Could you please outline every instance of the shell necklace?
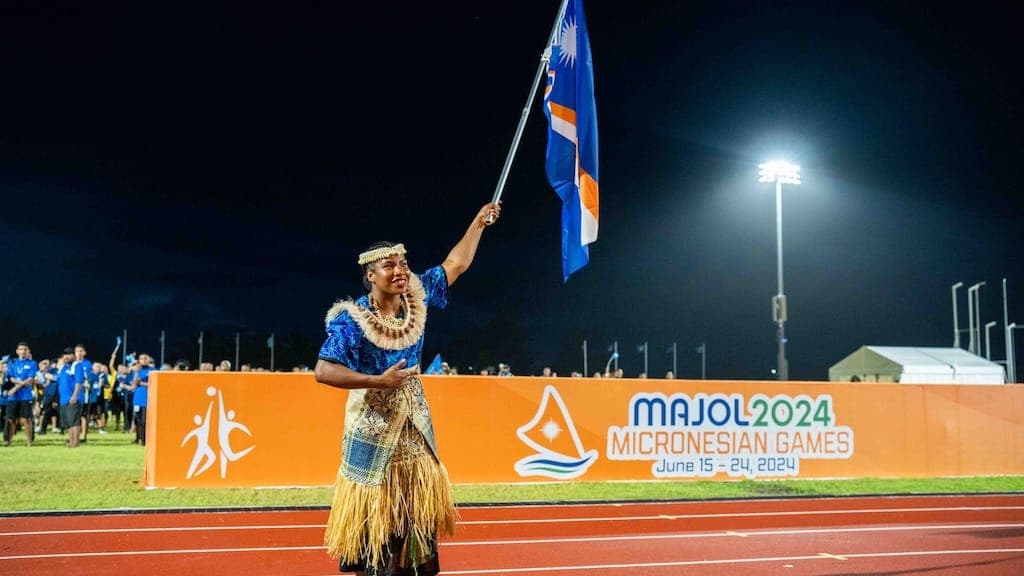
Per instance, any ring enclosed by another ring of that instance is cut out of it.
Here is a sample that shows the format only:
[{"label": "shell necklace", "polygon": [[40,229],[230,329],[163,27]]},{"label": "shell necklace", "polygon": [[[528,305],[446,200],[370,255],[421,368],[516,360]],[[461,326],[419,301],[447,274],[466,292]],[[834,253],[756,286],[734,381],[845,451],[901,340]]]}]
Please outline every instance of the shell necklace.
[{"label": "shell necklace", "polygon": [[387,315],[382,313],[379,305],[373,297],[369,295],[370,306],[370,310],[373,316],[385,327],[396,330],[404,330],[409,324],[411,320],[411,315],[409,312],[409,307],[405,294],[400,294],[399,311],[400,317],[393,315]]}]

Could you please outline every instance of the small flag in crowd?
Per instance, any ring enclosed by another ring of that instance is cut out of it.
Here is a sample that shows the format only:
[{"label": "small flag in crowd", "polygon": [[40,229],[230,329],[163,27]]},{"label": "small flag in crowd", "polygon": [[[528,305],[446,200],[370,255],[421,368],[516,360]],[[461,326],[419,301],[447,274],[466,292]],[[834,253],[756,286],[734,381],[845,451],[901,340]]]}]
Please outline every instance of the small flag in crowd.
[{"label": "small flag in crowd", "polygon": [[544,99],[544,112],[549,121],[546,169],[548,180],[562,201],[562,256],[564,281],[589,262],[589,245],[597,240],[598,224],[598,141],[596,111],[594,100],[593,67],[582,0],[568,0],[564,16],[559,24],[547,66],[547,83]]},{"label": "small flag in crowd", "polygon": [[425,374],[441,374],[442,358],[439,352],[435,356],[430,365],[426,368]]}]

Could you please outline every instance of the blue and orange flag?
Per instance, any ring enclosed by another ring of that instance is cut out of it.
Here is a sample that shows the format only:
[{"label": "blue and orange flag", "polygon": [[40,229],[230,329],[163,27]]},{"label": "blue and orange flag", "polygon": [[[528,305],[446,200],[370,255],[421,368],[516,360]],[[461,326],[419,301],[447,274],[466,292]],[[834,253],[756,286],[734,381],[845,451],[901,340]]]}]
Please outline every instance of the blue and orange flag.
[{"label": "blue and orange flag", "polygon": [[544,97],[544,112],[549,121],[546,167],[547,178],[562,201],[562,256],[564,280],[589,262],[589,245],[597,240],[598,224],[598,138],[593,79],[593,66],[582,0],[568,0],[563,18],[559,24],[547,66],[547,84]]}]

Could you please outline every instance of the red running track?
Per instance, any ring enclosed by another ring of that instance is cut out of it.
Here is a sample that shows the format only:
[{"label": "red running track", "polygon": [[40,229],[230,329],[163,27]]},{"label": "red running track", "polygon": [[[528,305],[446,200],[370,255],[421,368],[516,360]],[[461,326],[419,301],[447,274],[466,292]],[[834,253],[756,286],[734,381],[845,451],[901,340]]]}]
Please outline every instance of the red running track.
[{"label": "red running track", "polygon": [[[441,544],[443,575],[521,574],[526,575],[596,576],[630,573],[654,576],[700,575],[711,576],[735,575],[840,576],[864,575],[991,576],[1024,575],[1024,494],[1012,495],[736,500],[731,501],[480,507],[462,507],[458,538]],[[212,574],[242,574],[246,576],[335,575],[337,565],[327,557],[321,542],[326,510],[288,511],[118,514],[0,517],[0,575],[58,574],[62,576],[122,574],[193,576]]]}]

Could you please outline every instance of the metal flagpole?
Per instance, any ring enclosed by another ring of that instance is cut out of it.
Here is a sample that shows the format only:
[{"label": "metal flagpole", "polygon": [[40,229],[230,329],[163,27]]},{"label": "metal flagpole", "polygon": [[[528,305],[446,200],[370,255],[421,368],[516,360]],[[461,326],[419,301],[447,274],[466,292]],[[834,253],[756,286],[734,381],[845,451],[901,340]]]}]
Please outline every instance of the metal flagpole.
[{"label": "metal flagpole", "polygon": [[706,343],[702,342],[701,348],[702,360],[702,379],[706,379]]},{"label": "metal flagpole", "polygon": [[650,377],[648,363],[648,342],[645,341],[644,346],[644,373],[646,377]]},{"label": "metal flagpole", "polygon": [[203,361],[203,345],[204,335],[202,331],[200,331],[198,340],[199,350],[198,363],[196,369],[200,371]]},{"label": "metal flagpole", "polygon": [[673,356],[673,377],[678,379],[677,362],[677,342],[673,342],[672,352]]},{"label": "metal flagpole", "polygon": [[239,354],[240,348],[240,333],[236,331],[235,338],[235,359],[234,370],[240,370],[240,358]]},{"label": "metal flagpole", "polygon": [[588,376],[588,359],[587,340],[584,338],[582,347],[583,353],[583,376],[586,377]]},{"label": "metal flagpole", "polygon": [[[507,178],[521,139],[532,104],[533,100],[546,69],[551,53],[551,47],[557,38],[560,24],[564,16],[568,0],[562,0],[557,17],[550,33],[548,41],[543,52],[529,93],[522,111],[520,120],[515,132],[512,144],[508,153],[492,198],[492,204],[500,201]],[[488,216],[488,223],[494,222]]]},{"label": "metal flagpole", "polygon": [[165,345],[166,335],[165,330],[161,330],[160,341],[160,364],[162,367],[165,362]]}]

